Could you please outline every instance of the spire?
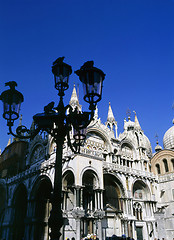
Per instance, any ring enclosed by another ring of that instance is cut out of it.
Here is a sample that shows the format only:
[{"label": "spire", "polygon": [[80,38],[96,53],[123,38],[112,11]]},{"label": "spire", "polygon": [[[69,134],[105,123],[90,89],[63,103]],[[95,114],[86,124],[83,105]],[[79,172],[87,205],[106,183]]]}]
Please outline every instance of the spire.
[{"label": "spire", "polygon": [[134,119],[135,125],[134,124],[135,128],[135,129],[140,130],[141,130],[141,126],[140,125],[135,111],[133,111],[135,115],[135,121]]},{"label": "spire", "polygon": [[107,121],[111,122],[115,121],[114,114],[113,116],[113,111],[112,111],[110,102],[109,101],[109,105],[108,114]]},{"label": "spire", "polygon": [[115,137],[117,138],[118,137],[117,132],[117,122],[116,122],[112,111],[110,101],[109,104],[108,113],[106,125],[111,131],[114,131],[114,127],[115,129]]},{"label": "spire", "polygon": [[71,97],[69,104],[73,107],[75,108],[76,107],[80,108],[78,109],[81,110],[81,104],[80,106],[79,102],[76,90],[75,85],[74,83],[74,85]]},{"label": "spire", "polygon": [[70,106],[72,104],[79,104],[79,103],[76,90],[75,85],[75,83],[73,89],[71,97],[69,104],[70,102]]}]

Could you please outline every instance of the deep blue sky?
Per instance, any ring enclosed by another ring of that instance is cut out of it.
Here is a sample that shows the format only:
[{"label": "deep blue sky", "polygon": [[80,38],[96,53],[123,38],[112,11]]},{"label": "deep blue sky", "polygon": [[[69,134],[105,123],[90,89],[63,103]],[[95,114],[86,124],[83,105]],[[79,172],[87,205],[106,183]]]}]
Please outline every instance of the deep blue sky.
[{"label": "deep blue sky", "polygon": [[[0,44],[0,92],[5,90],[4,83],[10,80],[15,80],[18,84],[18,90],[24,94],[25,101],[22,105],[23,123],[29,127],[32,121],[32,117],[35,113],[42,112],[45,105],[52,101],[58,102],[57,93],[54,87],[53,76],[51,72],[52,63],[57,57],[65,56],[65,62],[73,66],[73,70],[77,70],[85,61],[94,60],[95,66],[101,68],[106,74],[103,91],[103,98],[99,105],[99,115],[103,123],[106,121],[109,101],[110,101],[119,128],[118,133],[123,132],[123,123],[128,107],[131,111],[135,110],[142,128],[151,141],[154,150],[156,140],[154,135],[158,134],[161,146],[164,133],[172,124],[174,113],[172,106],[174,99],[174,89],[173,85],[174,75],[174,0],[73,0],[7,0],[0,3],[0,27],[1,31]],[[5,120],[0,117],[0,147],[3,151],[8,141],[7,129]],[[70,80],[70,87],[66,94],[65,100],[68,104],[74,82],[77,86],[79,82],[77,75],[72,74]],[[80,86],[80,103],[83,104],[83,94]],[[0,111],[2,114],[2,104],[0,104]],[[130,118],[134,119],[133,111]],[[85,104],[83,109],[88,110]]]}]

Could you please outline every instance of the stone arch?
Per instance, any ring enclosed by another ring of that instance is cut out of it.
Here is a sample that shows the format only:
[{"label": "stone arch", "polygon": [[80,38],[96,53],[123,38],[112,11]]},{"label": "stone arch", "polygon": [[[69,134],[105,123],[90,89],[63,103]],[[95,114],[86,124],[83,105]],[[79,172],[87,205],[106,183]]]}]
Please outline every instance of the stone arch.
[{"label": "stone arch", "polygon": [[11,239],[16,240],[22,239],[24,238],[25,228],[25,220],[27,212],[28,195],[26,187],[23,183],[22,183],[18,185],[14,193],[12,201],[12,214],[11,216],[12,224]]},{"label": "stone arch", "polygon": [[74,190],[75,184],[75,179],[74,174],[69,168],[68,170],[64,172],[62,179],[63,196],[63,209],[66,210],[72,210],[74,207],[74,196],[75,188]]},{"label": "stone arch", "polygon": [[155,164],[156,169],[156,173],[159,174],[161,174],[161,171],[160,164],[158,163]]},{"label": "stone arch", "polygon": [[80,182],[82,186],[83,184],[83,179],[85,172],[90,172],[93,176],[95,180],[95,188],[100,188],[101,187],[101,183],[98,176],[99,176],[98,172],[96,171],[98,170],[91,167],[87,167],[83,169],[80,175]]},{"label": "stone arch", "polygon": [[32,164],[38,161],[42,158],[43,158],[45,154],[45,150],[44,146],[40,143],[37,143],[34,147],[31,154],[30,159],[30,164]]},{"label": "stone arch", "polygon": [[44,239],[44,235],[46,234],[47,236],[48,232],[48,221],[50,213],[51,207],[50,201],[52,190],[52,185],[51,181],[49,177],[45,175],[41,175],[35,182],[32,189],[30,199],[31,202],[32,216],[35,220],[35,222],[33,222],[31,227],[33,234],[30,238],[31,239]]},{"label": "stone arch", "polygon": [[89,127],[87,130],[87,135],[88,137],[88,133],[93,133],[97,135],[102,138],[105,143],[106,143],[108,147],[108,151],[111,152],[112,150],[112,146],[108,136],[103,130],[94,126],[93,127]]},{"label": "stone arch", "polygon": [[168,162],[167,159],[164,158],[162,161],[163,161],[164,167],[165,172],[169,172]]},{"label": "stone arch", "polygon": [[138,220],[142,220],[142,206],[140,202],[135,202],[133,205],[133,214],[136,218]]},{"label": "stone arch", "polygon": [[95,192],[99,185],[99,179],[96,173],[91,169],[86,169],[86,172],[85,170],[82,177],[83,193],[83,209],[84,209],[86,214],[90,214],[92,212],[96,209]]},{"label": "stone arch", "polygon": [[99,186],[99,180],[98,176],[94,170],[90,168],[91,169],[85,169],[84,173],[83,171],[82,180],[82,185],[84,185],[84,183],[87,184],[89,183],[90,186],[92,184],[94,188],[98,188]]},{"label": "stone arch", "polygon": [[133,183],[132,188],[132,194],[135,199],[149,200],[150,198],[150,190],[148,186],[144,181],[140,180],[137,180]]},{"label": "stone arch", "polygon": [[50,155],[56,152],[56,144],[54,140],[54,139],[53,137],[50,141],[49,149],[49,153]]},{"label": "stone arch", "polygon": [[[136,159],[136,152],[135,147],[132,143],[131,140],[128,139],[124,139],[121,143],[121,150],[123,150],[124,146],[126,146],[132,151],[131,156],[132,154],[131,159]],[[129,158],[129,155],[128,156]]]},{"label": "stone arch", "polygon": [[122,154],[124,154],[125,155],[127,159],[133,159],[134,155],[134,147],[130,142],[126,141],[124,141],[123,143],[122,141],[121,148]]},{"label": "stone arch", "polygon": [[62,181],[63,189],[65,190],[69,188],[75,184],[75,180],[74,173],[70,170],[69,169],[63,173]]},{"label": "stone arch", "polygon": [[104,174],[104,206],[105,208],[108,204],[109,205],[118,210],[121,210],[122,208],[122,203],[120,199],[125,196],[125,190],[122,183],[119,178],[112,174],[106,173],[108,174]]}]

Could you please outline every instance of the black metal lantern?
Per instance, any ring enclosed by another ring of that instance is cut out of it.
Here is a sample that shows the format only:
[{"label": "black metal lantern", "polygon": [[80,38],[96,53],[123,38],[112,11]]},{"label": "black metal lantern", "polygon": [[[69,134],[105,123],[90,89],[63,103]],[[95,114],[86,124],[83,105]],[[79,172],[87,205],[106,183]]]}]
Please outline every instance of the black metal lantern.
[{"label": "black metal lantern", "polygon": [[62,92],[62,91],[67,90],[69,86],[68,84],[69,76],[72,72],[72,70],[71,66],[63,62],[64,58],[65,57],[60,57],[55,61],[53,62],[52,71],[54,75],[55,83],[55,88],[58,90]]},{"label": "black metal lantern", "polygon": [[80,146],[82,144],[86,137],[86,128],[91,120],[90,119],[90,113],[88,112],[81,112],[76,108],[73,112],[71,108],[70,111],[70,113],[67,117],[69,123],[72,124],[73,128],[73,137],[75,141],[75,144]]},{"label": "black metal lantern", "polygon": [[105,77],[105,74],[99,69],[93,66],[94,64],[94,62],[93,61],[89,61],[85,63],[84,64],[80,69],[74,72],[79,76],[81,82],[82,82],[84,90],[84,100],[92,105],[97,103],[97,102],[101,100],[102,91],[103,81]]},{"label": "black metal lantern", "polygon": [[8,124],[13,125],[14,120],[18,119],[19,117],[20,106],[21,104],[24,100],[23,95],[18,91],[14,88],[18,85],[17,84],[15,81],[10,81],[5,84],[5,86],[9,86],[11,88],[3,92],[2,93],[0,97],[0,101],[1,99],[3,103],[3,116],[8,122]]},{"label": "black metal lantern", "polygon": [[86,135],[87,129],[85,128],[81,128],[83,129],[77,129],[79,130],[74,129],[73,137],[75,141],[75,144],[80,145],[78,146],[82,145],[83,141],[86,139]]}]

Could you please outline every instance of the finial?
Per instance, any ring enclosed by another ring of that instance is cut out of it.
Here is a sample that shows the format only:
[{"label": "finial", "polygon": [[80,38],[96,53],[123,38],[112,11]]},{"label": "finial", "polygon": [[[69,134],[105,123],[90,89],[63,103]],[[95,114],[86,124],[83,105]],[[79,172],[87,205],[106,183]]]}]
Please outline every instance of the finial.
[{"label": "finial", "polygon": [[128,120],[130,120],[131,112],[129,108],[128,107],[126,114],[128,116]]},{"label": "finial", "polygon": [[158,139],[158,135],[156,134],[155,136],[156,140],[156,144],[155,151],[157,152],[161,150],[162,150],[162,148],[159,144]]},{"label": "finial", "polygon": [[156,140],[156,144],[160,143],[158,141],[158,135],[156,134],[155,136]]},{"label": "finial", "polygon": [[109,105],[108,112],[107,121],[111,122],[115,121],[115,120],[111,106],[111,104],[109,101]]}]

